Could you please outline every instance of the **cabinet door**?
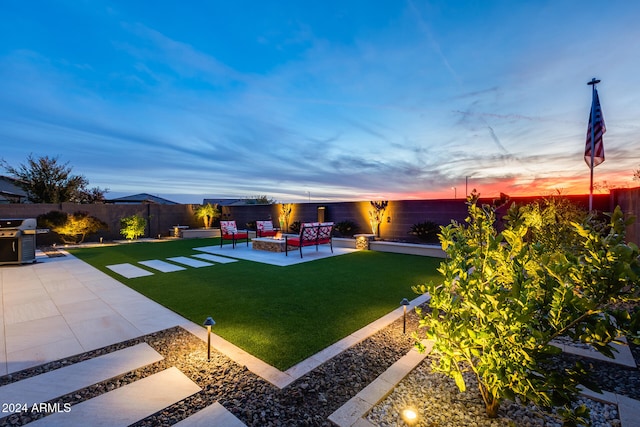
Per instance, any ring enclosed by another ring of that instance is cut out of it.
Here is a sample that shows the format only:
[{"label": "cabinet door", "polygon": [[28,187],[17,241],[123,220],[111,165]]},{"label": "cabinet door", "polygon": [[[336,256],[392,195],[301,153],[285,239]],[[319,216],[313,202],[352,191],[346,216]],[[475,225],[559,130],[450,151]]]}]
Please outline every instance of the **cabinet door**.
[{"label": "cabinet door", "polygon": [[0,262],[17,262],[19,253],[18,252],[18,243],[19,243],[17,238],[11,238],[9,239],[0,239]]}]

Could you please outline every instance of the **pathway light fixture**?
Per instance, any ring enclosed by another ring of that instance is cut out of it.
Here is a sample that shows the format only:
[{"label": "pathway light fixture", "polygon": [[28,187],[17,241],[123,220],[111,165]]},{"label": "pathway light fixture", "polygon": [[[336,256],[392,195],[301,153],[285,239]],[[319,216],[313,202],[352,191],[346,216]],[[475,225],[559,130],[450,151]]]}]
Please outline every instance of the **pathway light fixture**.
[{"label": "pathway light fixture", "polygon": [[403,334],[407,333],[406,332],[406,315],[407,307],[410,303],[408,299],[407,298],[403,298],[401,302],[401,304],[403,307]]},{"label": "pathway light fixture", "polygon": [[203,324],[203,325],[207,327],[207,360],[210,361],[211,345],[211,327],[216,324],[212,317],[207,317],[207,318]]},{"label": "pathway light fixture", "polygon": [[402,411],[401,416],[402,420],[407,424],[409,425],[413,425],[417,423],[418,419],[418,414],[416,410],[412,408],[407,408]]}]

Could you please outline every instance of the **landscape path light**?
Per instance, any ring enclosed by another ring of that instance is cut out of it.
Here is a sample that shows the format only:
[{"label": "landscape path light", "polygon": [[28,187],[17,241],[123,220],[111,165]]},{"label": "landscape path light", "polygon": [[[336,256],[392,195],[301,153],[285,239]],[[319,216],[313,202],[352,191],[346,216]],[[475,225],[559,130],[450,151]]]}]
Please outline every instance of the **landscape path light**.
[{"label": "landscape path light", "polygon": [[410,303],[407,298],[403,298],[401,302],[401,304],[403,307],[403,334],[407,333],[406,332],[406,315],[407,307]]},{"label": "landscape path light", "polygon": [[211,339],[211,326],[215,325],[215,321],[211,317],[207,317],[207,318],[203,324],[203,325],[207,327],[207,360],[210,361],[211,343],[210,345]]},{"label": "landscape path light", "polygon": [[401,413],[401,417],[405,423],[409,425],[413,425],[417,423],[418,421],[418,415],[417,411],[413,408],[405,408]]}]

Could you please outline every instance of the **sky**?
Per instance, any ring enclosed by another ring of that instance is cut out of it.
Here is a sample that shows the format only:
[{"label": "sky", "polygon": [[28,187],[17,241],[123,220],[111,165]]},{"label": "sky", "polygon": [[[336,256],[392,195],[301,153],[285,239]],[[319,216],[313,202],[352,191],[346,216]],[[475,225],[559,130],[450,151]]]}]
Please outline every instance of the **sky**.
[{"label": "sky", "polygon": [[597,87],[607,129],[604,139],[606,161],[593,170],[596,192],[640,185],[632,176],[640,166],[640,24],[640,2],[575,0],[506,1],[364,0],[200,1],[0,0],[0,158],[14,167],[25,163],[29,155],[54,157],[88,179],[90,186],[108,189],[107,199],[145,192],[182,203],[201,203],[203,198],[246,198],[263,194],[280,202],[460,198],[475,188],[482,196],[511,195],[589,194],[589,168],[583,159],[592,92],[587,83],[594,77],[602,81]]}]

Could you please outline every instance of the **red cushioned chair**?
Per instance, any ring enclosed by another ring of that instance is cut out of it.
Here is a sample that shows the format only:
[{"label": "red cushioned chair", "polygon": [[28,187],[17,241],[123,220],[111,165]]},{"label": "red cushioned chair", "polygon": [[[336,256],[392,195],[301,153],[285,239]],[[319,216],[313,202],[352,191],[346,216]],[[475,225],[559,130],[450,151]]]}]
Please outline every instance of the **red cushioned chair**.
[{"label": "red cushioned chair", "polygon": [[272,221],[256,221],[257,237],[271,237],[276,235],[279,229],[273,227]]},{"label": "red cushioned chair", "polygon": [[285,253],[288,257],[288,247],[290,246],[299,247],[301,259],[303,257],[302,252],[302,247],[315,245],[317,252],[319,244],[331,244],[331,251],[333,254],[332,241],[331,237],[332,233],[333,223],[302,223],[299,235],[294,237],[285,236]]},{"label": "red cushioned chair", "polygon": [[232,240],[232,247],[235,248],[236,242],[245,238],[247,246],[249,241],[248,234],[247,230],[238,230],[235,221],[220,221],[221,235],[220,244],[221,248],[224,240]]},{"label": "red cushioned chair", "polygon": [[329,244],[331,248],[331,252],[333,253],[332,242],[332,232],[334,224],[333,222],[325,222],[319,224],[317,239],[316,243],[316,247],[321,244]]}]

